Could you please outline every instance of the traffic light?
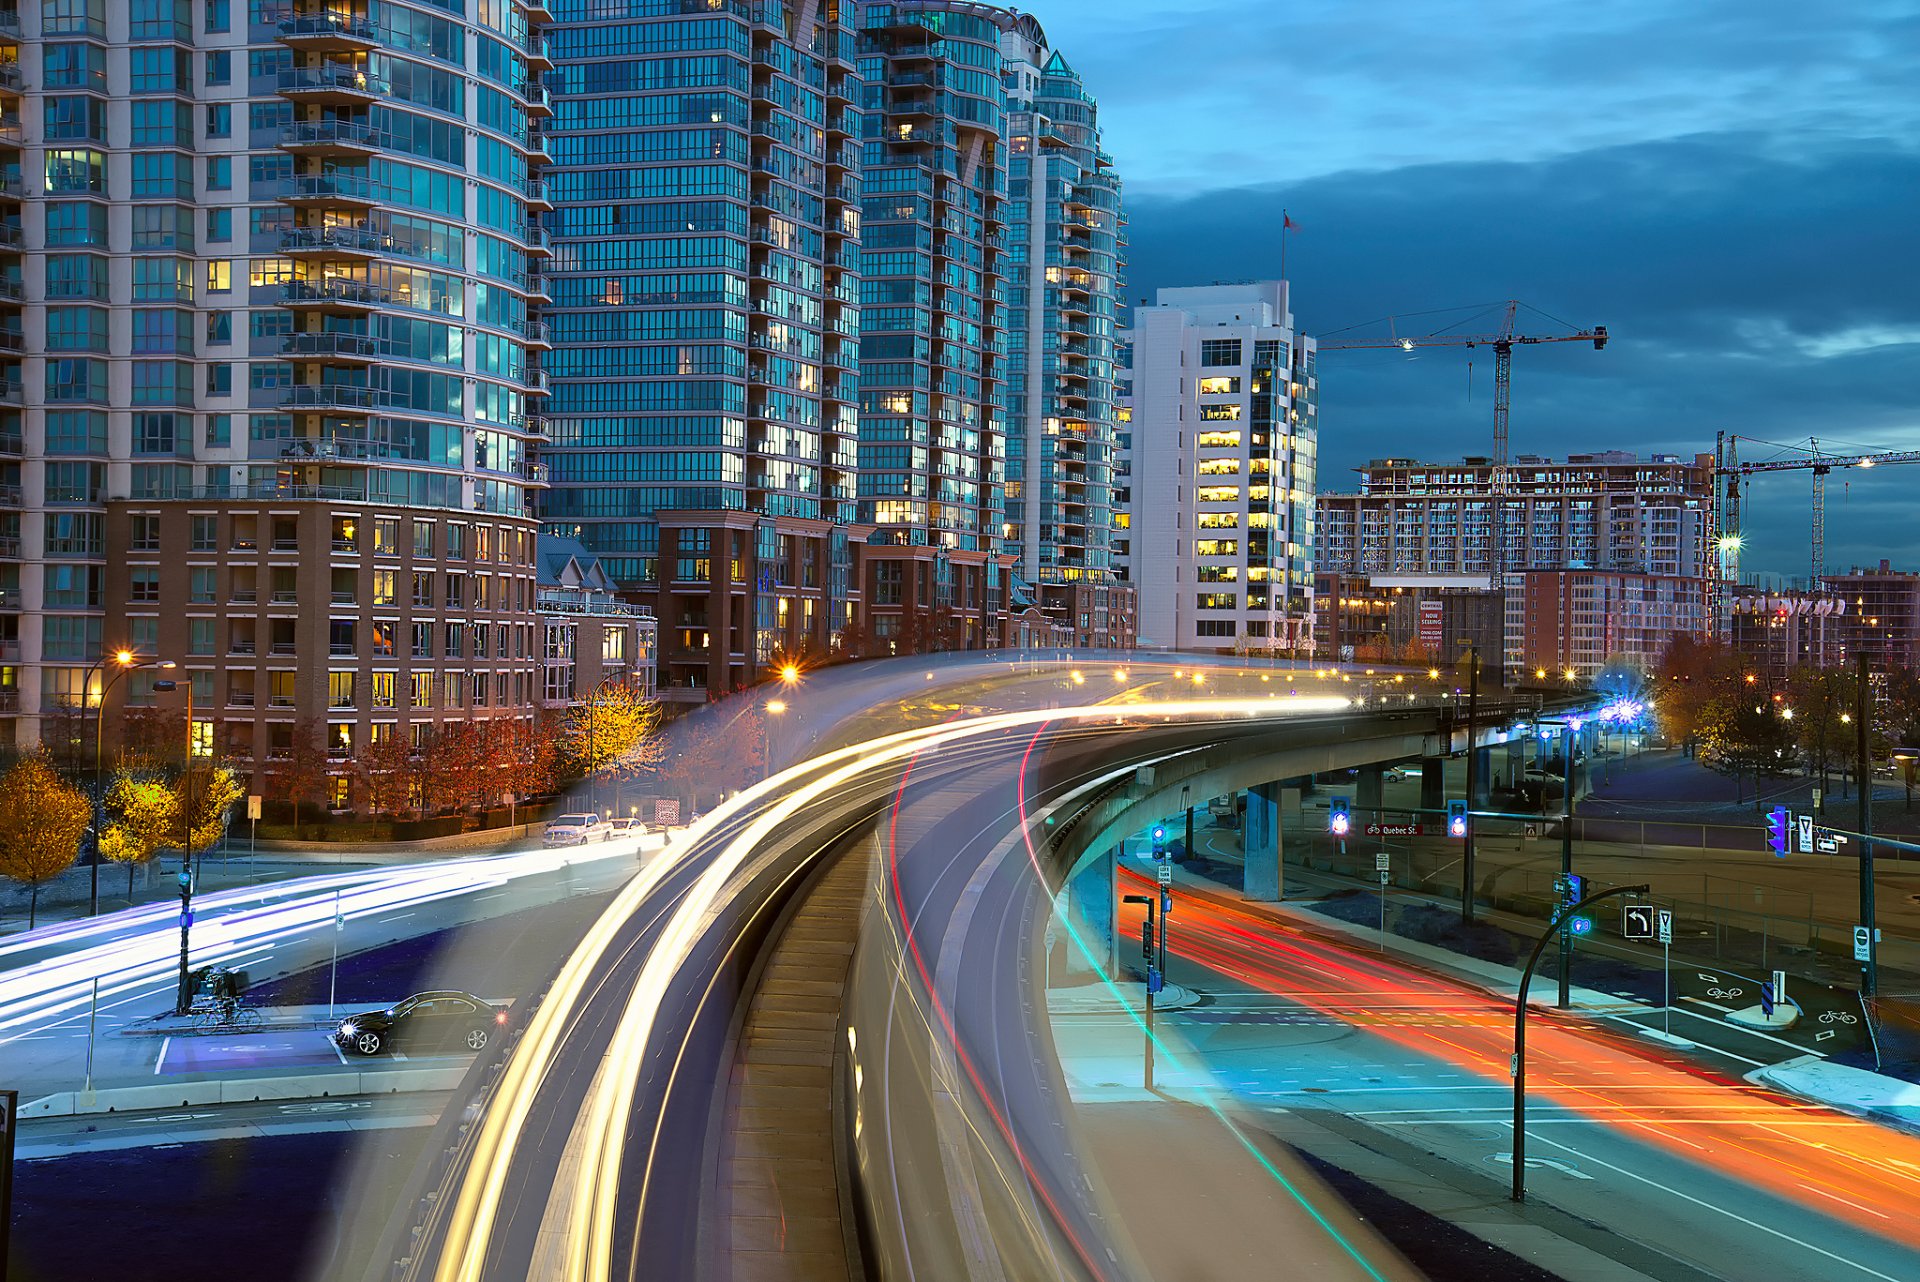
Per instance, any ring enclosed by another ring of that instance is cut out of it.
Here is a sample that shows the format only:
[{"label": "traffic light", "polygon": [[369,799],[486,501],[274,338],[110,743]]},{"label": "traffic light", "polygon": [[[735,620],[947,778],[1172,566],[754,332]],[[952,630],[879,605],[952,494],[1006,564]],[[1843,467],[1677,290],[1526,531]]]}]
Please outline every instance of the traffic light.
[{"label": "traffic light", "polygon": [[1785,857],[1789,850],[1789,834],[1791,826],[1791,819],[1788,809],[1784,807],[1775,807],[1770,812],[1768,819],[1768,832],[1767,837],[1769,850],[1777,857]]},{"label": "traffic light", "polygon": [[1153,857],[1157,859],[1162,858],[1165,853],[1166,830],[1163,824],[1154,824],[1150,831]]},{"label": "traffic light", "polygon": [[1328,824],[1330,832],[1337,837],[1346,837],[1350,830],[1350,803],[1348,798],[1336,796],[1330,799]]},{"label": "traffic light", "polygon": [[1565,878],[1564,896],[1566,904],[1571,905],[1577,903],[1584,897],[1584,877],[1578,874],[1567,874]]},{"label": "traffic light", "polygon": [[1465,801],[1449,801],[1447,805],[1447,835],[1451,838],[1464,838],[1467,834],[1467,805]]}]

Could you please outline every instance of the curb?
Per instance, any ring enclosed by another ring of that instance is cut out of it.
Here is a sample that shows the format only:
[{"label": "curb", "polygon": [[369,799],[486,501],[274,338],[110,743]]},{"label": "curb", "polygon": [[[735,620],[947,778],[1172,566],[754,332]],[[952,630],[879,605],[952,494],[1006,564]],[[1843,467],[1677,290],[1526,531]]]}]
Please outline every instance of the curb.
[{"label": "curb", "polygon": [[1744,1075],[1744,1080],[1791,1097],[1804,1100],[1868,1121],[1912,1134],[1920,1134],[1920,1115],[1913,1108],[1897,1109],[1858,1102],[1810,1092],[1775,1078],[1776,1071],[1824,1062],[1820,1056],[1807,1055],[1757,1069]]},{"label": "curb", "polygon": [[17,1112],[21,1119],[64,1117],[211,1105],[454,1090],[467,1073],[467,1066],[363,1071],[264,1078],[215,1080],[100,1090],[59,1092],[19,1105]]}]

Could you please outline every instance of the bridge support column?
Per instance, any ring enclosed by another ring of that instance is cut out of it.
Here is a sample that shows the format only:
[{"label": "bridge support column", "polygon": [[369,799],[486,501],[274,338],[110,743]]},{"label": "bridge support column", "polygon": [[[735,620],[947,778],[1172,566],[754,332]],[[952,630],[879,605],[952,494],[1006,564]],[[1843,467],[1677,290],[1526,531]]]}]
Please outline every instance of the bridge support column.
[{"label": "bridge support column", "polygon": [[1471,809],[1487,809],[1490,803],[1492,755],[1491,748],[1470,749],[1478,754],[1475,763],[1475,794],[1470,800]]},{"label": "bridge support column", "polygon": [[1382,805],[1384,766],[1377,764],[1371,764],[1360,767],[1356,783],[1356,791],[1353,806],[1356,817],[1367,816],[1361,822],[1376,821]]},{"label": "bridge support column", "polygon": [[1283,896],[1282,835],[1280,805],[1282,786],[1278,781],[1257,786],[1248,790],[1244,832],[1245,859],[1243,888],[1246,899],[1259,901],[1279,901]]},{"label": "bridge support column", "polygon": [[1420,807],[1424,810],[1443,810],[1446,804],[1445,759],[1440,757],[1424,757],[1421,762],[1421,776]]},{"label": "bridge support column", "polygon": [[[1116,909],[1114,885],[1117,859],[1123,848],[1117,848],[1089,861],[1067,882],[1066,893],[1068,920],[1080,935],[1094,959],[1108,975],[1114,974]],[[1081,948],[1062,932],[1057,932],[1065,948],[1065,972],[1070,975],[1092,974],[1095,968]]]}]

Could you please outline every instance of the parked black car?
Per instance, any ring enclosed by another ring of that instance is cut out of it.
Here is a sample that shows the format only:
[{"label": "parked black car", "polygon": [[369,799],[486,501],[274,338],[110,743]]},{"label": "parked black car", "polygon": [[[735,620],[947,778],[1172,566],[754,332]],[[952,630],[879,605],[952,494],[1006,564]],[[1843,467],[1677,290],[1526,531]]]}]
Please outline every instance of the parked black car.
[{"label": "parked black car", "polygon": [[491,1004],[471,994],[447,989],[418,993],[388,1009],[358,1013],[344,1018],[332,1033],[332,1040],[345,1051],[369,1057],[386,1051],[426,1053],[482,1050],[507,1024],[507,1007]]}]

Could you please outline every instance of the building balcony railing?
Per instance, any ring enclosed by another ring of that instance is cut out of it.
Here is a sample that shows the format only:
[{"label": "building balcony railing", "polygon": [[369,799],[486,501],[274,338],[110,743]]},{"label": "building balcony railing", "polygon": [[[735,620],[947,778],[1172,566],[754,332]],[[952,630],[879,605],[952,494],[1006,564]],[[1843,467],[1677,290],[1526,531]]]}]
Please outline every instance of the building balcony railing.
[{"label": "building balcony railing", "polygon": [[363,121],[331,119],[318,121],[297,121],[282,130],[278,146],[284,150],[320,155],[368,155],[392,144],[391,135]]},{"label": "building balcony railing", "polygon": [[541,179],[532,179],[527,181],[524,188],[526,200],[530,208],[538,210],[551,210],[554,206],[550,196],[547,183]]},{"label": "building balcony railing", "polygon": [[368,258],[395,251],[396,245],[391,235],[360,226],[335,224],[330,226],[298,227],[284,233],[279,244],[283,252],[289,254],[322,254],[330,256]]},{"label": "building balcony railing", "polygon": [[348,310],[372,310],[387,305],[391,300],[390,292],[386,287],[363,282],[336,278],[320,282],[296,281],[286,283],[281,289],[281,301],[285,306]]},{"label": "building balcony railing", "polygon": [[371,207],[382,203],[382,198],[369,177],[357,174],[332,173],[328,174],[296,176],[285,184],[278,198],[284,203],[301,204],[349,205]]},{"label": "building balcony railing", "polygon": [[278,25],[278,37],[280,42],[294,48],[318,52],[363,52],[377,47],[381,42],[380,34],[373,24],[365,19],[342,13],[325,11],[298,15],[282,20]]},{"label": "building balcony railing", "polygon": [[293,409],[324,409],[338,412],[365,413],[389,404],[389,395],[380,389],[343,385],[324,385],[297,385],[284,389],[280,403],[282,407]]},{"label": "building balcony railing", "polygon": [[527,391],[534,394],[545,395],[550,394],[550,384],[547,371],[539,368],[527,368],[520,373],[520,382]]},{"label": "building balcony railing", "polygon": [[278,92],[283,96],[319,103],[368,103],[388,97],[392,90],[389,82],[351,67],[331,65],[316,67],[293,68],[281,72],[278,78]]},{"label": "building balcony railing", "polygon": [[545,85],[534,83],[527,86],[523,93],[527,103],[528,116],[538,117],[551,116],[554,112],[551,92]]},{"label": "building balcony railing", "polygon": [[378,358],[378,342],[370,336],[357,334],[330,332],[301,332],[288,335],[282,340],[281,355],[367,363]]},{"label": "building balcony railing", "polygon": [[547,486],[550,482],[550,474],[548,465],[538,462],[527,462],[522,464],[521,472],[522,478],[530,484],[538,486]]},{"label": "building balcony railing", "polygon": [[527,224],[520,233],[521,240],[527,247],[529,254],[535,256],[548,256],[552,254],[551,238],[547,229],[536,224]]},{"label": "building balcony railing", "polygon": [[548,323],[540,320],[530,320],[522,323],[519,327],[520,335],[527,345],[534,347],[549,348],[553,346]]}]

